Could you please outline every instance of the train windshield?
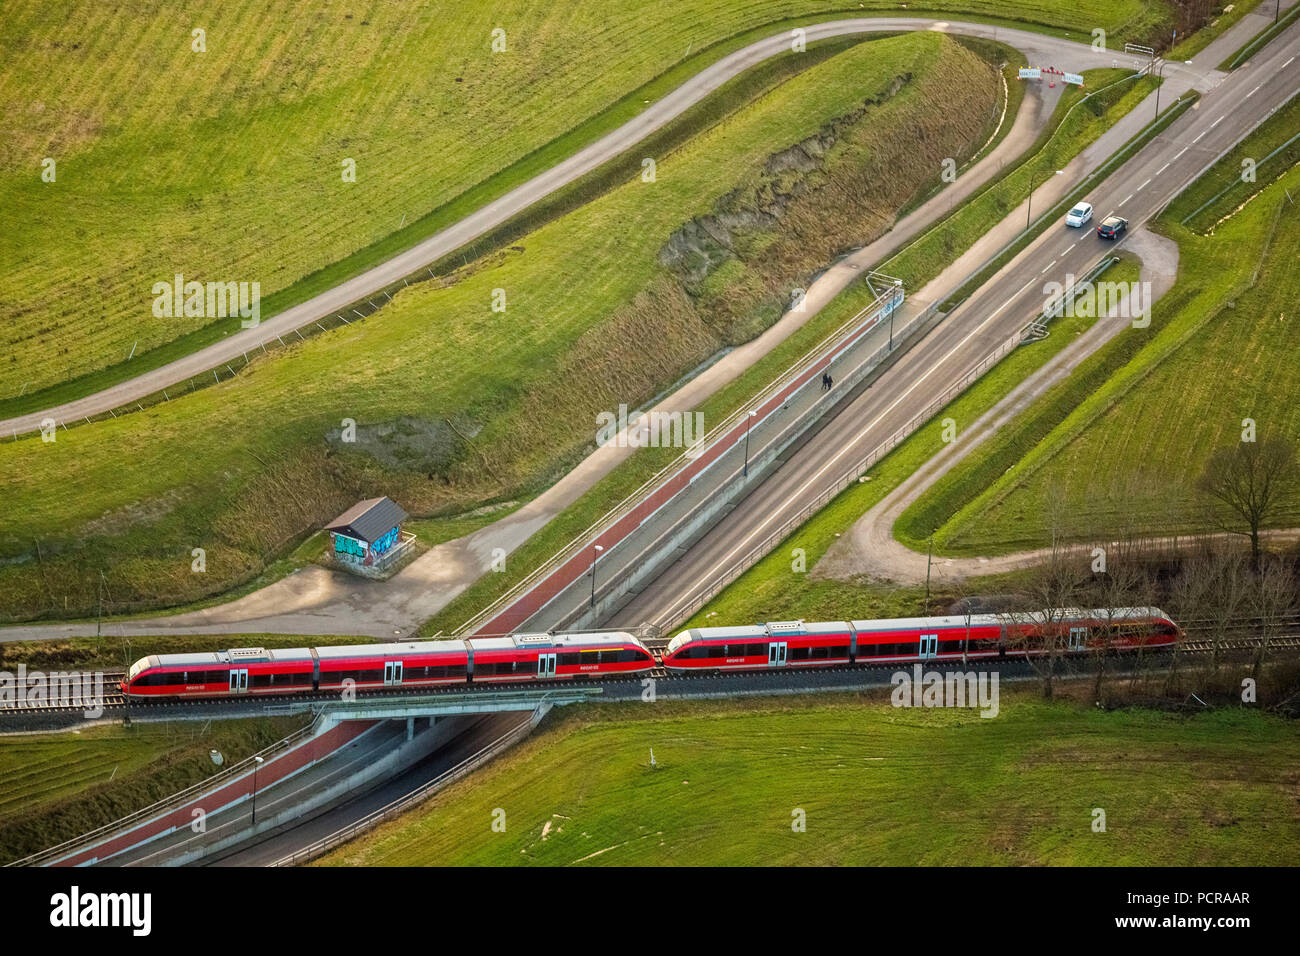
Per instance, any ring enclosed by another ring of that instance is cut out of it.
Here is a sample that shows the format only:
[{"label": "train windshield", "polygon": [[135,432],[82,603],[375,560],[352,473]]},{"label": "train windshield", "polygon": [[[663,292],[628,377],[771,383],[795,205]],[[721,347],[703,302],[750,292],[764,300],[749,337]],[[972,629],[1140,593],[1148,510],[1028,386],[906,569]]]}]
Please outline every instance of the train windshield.
[{"label": "train windshield", "polygon": [[129,669],[127,678],[128,682],[133,681],[141,671],[145,670],[148,666],[148,658],[146,657],[135,662]]}]

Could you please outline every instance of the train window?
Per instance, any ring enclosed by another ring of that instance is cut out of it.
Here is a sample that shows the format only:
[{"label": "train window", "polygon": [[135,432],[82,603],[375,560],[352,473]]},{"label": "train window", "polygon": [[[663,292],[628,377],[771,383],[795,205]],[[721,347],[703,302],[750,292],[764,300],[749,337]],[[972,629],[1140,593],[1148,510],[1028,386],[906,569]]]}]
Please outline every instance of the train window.
[{"label": "train window", "polygon": [[835,657],[847,657],[849,653],[849,645],[839,645],[829,648],[830,656]]},{"label": "train window", "polygon": [[569,652],[557,654],[557,665],[576,665],[580,663],[580,654],[576,652]]},{"label": "train window", "polygon": [[788,649],[788,660],[794,661],[801,660],[809,660],[809,647],[792,647]]}]

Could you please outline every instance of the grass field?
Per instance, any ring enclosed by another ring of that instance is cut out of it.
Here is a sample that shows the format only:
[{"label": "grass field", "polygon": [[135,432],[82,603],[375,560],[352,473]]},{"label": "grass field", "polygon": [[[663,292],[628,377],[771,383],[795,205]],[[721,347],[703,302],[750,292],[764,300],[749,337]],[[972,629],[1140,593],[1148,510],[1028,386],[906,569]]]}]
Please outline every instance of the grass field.
[{"label": "grass field", "polygon": [[203,723],[143,723],[130,728],[99,726],[68,733],[0,737],[0,863],[16,860],[89,831],[195,784],[218,771],[210,760],[209,749],[218,749],[230,765],[284,738],[304,723],[301,717]]},{"label": "grass field", "polygon": [[[1132,710],[1103,711],[1073,702],[1044,703],[1003,685],[1000,716],[982,720],[975,711],[895,709],[879,694],[870,700],[846,697],[600,706],[564,714],[508,755],[420,807],[323,858],[321,865],[727,865],[1232,865],[1246,858],[1258,865],[1296,865],[1300,827],[1294,810],[1299,732],[1294,723],[1252,712],[1226,710],[1190,718]],[[1094,808],[1105,810],[1105,833],[1092,832]],[[806,833],[791,828],[797,809],[806,815]],[[504,811],[504,833],[491,826]]]},{"label": "grass field", "polygon": [[[256,575],[266,559],[359,497],[387,492],[416,514],[459,510],[547,480],[591,442],[597,411],[643,400],[728,342],[748,338],[776,316],[792,289],[846,246],[878,234],[944,157],[978,148],[987,136],[999,83],[994,72],[961,45],[933,33],[861,43],[794,77],[776,75],[753,101],[659,161],[655,183],[629,182],[443,284],[429,284],[398,296],[380,319],[319,336],[276,361],[257,363],[238,379],[122,419],[61,433],[56,444],[27,439],[0,446],[10,506],[0,518],[0,587],[9,614],[86,613],[95,606],[97,569],[106,569],[116,608],[198,599]],[[661,264],[660,253],[682,224],[705,214],[733,217],[734,249],[704,251],[725,261],[727,268],[701,272],[691,243],[680,261]],[[358,421],[358,453],[330,436],[348,416]],[[193,547],[207,548],[207,577],[189,573]],[[505,315],[489,310],[496,288],[509,291]],[[884,177],[903,154],[917,160],[907,172]],[[824,161],[809,164],[803,146],[805,141],[824,151]]]},{"label": "grass field", "polygon": [[[199,281],[259,281],[272,313],[428,235],[630,117],[645,104],[729,49],[737,35],[840,8],[826,0],[784,0],[757,13],[747,0],[678,0],[654,5],[517,3],[508,15],[458,0],[410,9],[398,4],[305,4],[298,0],[211,8],[192,2],[111,9],[85,0],[55,8],[30,0],[8,5],[0,30],[0,55],[9,67],[0,81],[0,101],[9,106],[0,125],[0,209],[6,221],[24,224],[0,236],[0,299],[6,318],[0,344],[11,359],[0,364],[0,399],[14,399],[109,366],[139,369],[161,362],[151,351],[208,324],[207,335],[184,342],[191,349],[226,332],[202,318],[157,319],[150,312],[152,284],[180,272]],[[1170,18],[1170,6],[1129,0],[1086,0],[1066,7],[1045,1],[933,0],[924,6],[941,16],[962,12],[1084,32],[1099,25],[1132,39],[1146,38]],[[491,52],[491,31],[506,30],[506,52]],[[356,159],[357,182],[344,183],[340,163]],[[855,12],[894,11],[893,3],[871,0]],[[40,179],[46,158],[56,161],[55,182]],[[194,51],[193,29],[203,29],[205,52]]]},{"label": "grass field", "polygon": [[[1240,441],[1244,418],[1256,421],[1259,437],[1281,436],[1294,442],[1300,433],[1300,372],[1292,358],[1300,344],[1291,316],[1300,288],[1294,264],[1300,241],[1300,222],[1290,213],[1284,190],[1300,188],[1300,169],[1294,169],[1204,239],[1167,221],[1163,226],[1181,245],[1180,280],[1153,314],[1154,335],[1125,333],[938,483],[912,508],[946,520],[934,537],[937,552],[993,554],[1046,544],[1053,525],[1066,536],[1091,538],[1135,530],[1149,533],[1213,529],[1213,513],[1192,487],[1213,448]],[[1300,501],[1290,500],[1272,518],[1273,526],[1294,527],[1300,520]],[[914,532],[931,522],[905,515],[899,525]]]}]

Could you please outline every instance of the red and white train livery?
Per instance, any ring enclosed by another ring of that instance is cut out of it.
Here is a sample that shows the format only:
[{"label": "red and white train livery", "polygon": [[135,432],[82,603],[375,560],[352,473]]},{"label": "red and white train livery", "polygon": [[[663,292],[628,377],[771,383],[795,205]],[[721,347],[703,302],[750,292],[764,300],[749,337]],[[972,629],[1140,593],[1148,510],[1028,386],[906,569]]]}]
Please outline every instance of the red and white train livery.
[{"label": "red and white train livery", "polygon": [[[275,650],[247,648],[219,652],[149,656],[134,663],[120,687],[131,698],[219,697],[355,689],[426,688],[444,685],[519,683],[586,677],[614,677],[646,672],[657,665],[653,654],[633,634],[613,631],[596,633],[518,634],[501,637]],[[1028,613],[827,622],[779,622],[750,626],[692,628],[671,638],[661,664],[674,671],[743,670],[863,663],[908,663],[927,660],[971,660],[1046,653],[1050,637],[1065,654],[1102,648],[1122,650],[1173,645],[1182,635],[1176,624],[1159,608],[1074,610],[1063,614]]]},{"label": "red and white train livery", "polygon": [[781,622],[752,626],[695,628],[680,632],[670,641],[661,663],[673,670],[746,670],[786,667],[826,666],[861,662],[878,663],[999,658],[1013,655],[1046,653],[1048,637],[1055,634],[1062,652],[1081,652],[1104,646],[1118,650],[1172,645],[1182,632],[1159,608],[1077,610],[1049,615],[1040,612],[832,622]]},{"label": "red and white train livery", "polygon": [[137,699],[229,696],[339,690],[349,686],[357,690],[406,687],[425,688],[451,684],[529,682],[560,678],[618,676],[649,670],[656,664],[651,653],[636,637],[623,631],[579,634],[518,634],[504,637],[291,649],[244,648],[218,652],[148,656],[134,663],[120,686],[124,694]]}]

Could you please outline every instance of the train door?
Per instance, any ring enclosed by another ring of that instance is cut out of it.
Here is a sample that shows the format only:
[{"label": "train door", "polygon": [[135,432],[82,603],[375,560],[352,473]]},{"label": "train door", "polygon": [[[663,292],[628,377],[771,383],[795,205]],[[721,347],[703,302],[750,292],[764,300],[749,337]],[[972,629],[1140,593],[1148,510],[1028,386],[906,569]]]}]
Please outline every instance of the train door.
[{"label": "train door", "polygon": [[248,692],[248,669],[231,669],[229,673],[229,692],[232,694],[239,694]]},{"label": "train door", "polygon": [[556,676],[556,661],[557,655],[554,653],[541,653],[538,658],[538,669],[537,676],[540,678],[552,678]]},{"label": "train door", "polygon": [[787,662],[787,642],[782,642],[774,641],[769,643],[769,659],[768,666],[773,667],[784,666]]},{"label": "train door", "polygon": [[918,658],[927,659],[935,657],[937,654],[938,634],[921,634],[919,640]]},{"label": "train door", "polygon": [[1071,627],[1069,632],[1068,647],[1070,651],[1081,651],[1086,649],[1088,632],[1087,627]]},{"label": "train door", "polygon": [[384,667],[384,686],[396,686],[401,685],[403,678],[403,661],[387,661]]}]

